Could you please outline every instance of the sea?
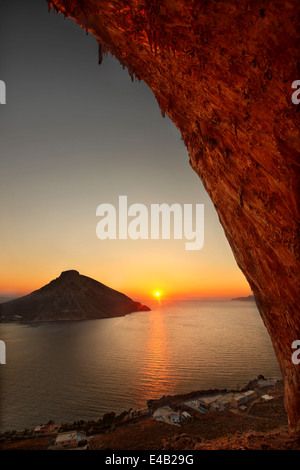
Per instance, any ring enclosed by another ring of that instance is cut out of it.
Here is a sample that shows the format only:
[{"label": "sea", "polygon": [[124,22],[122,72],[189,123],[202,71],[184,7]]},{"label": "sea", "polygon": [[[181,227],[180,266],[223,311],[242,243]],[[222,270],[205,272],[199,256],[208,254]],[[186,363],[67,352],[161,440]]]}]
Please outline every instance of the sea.
[{"label": "sea", "polygon": [[6,343],[6,364],[0,365],[0,431],[28,429],[52,420],[58,423],[67,423],[79,420],[99,420],[105,413],[113,411],[117,414],[125,410],[147,408],[147,400],[164,396],[214,388],[223,389],[241,388],[259,375],[274,379],[282,378],[269,336],[254,302],[225,299],[183,299],[161,303],[148,312],[136,312],[123,317],[84,321],[32,324],[0,323],[0,339]]}]

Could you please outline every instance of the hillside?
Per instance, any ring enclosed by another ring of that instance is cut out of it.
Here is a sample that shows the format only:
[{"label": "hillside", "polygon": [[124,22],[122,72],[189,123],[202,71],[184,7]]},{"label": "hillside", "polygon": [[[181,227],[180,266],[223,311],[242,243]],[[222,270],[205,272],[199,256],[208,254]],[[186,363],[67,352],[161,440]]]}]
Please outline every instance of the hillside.
[{"label": "hillside", "polygon": [[[213,450],[299,450],[299,436],[289,433],[286,411],[284,407],[283,388],[282,382],[278,382],[275,388],[263,391],[263,393],[272,393],[273,399],[269,401],[255,400],[246,411],[227,410],[203,414],[191,411],[192,419],[184,422],[181,426],[173,426],[153,419],[151,413],[143,414],[130,420],[126,419],[130,411],[122,413],[118,416],[114,413],[108,413],[101,419],[93,421],[86,421],[82,420],[72,423],[62,425],[61,432],[68,432],[79,427],[87,433],[90,449],[106,451],[111,450],[117,451],[132,450],[160,451],[189,450],[196,451]],[[0,436],[0,450],[46,450],[55,436],[34,435],[31,430],[21,432],[8,432]],[[183,401],[196,393],[167,397],[172,407],[176,407]]]},{"label": "hillside", "polygon": [[95,319],[113,317],[123,316],[129,313],[137,311],[150,310],[147,306],[135,301],[123,294],[91,278],[81,275],[75,270],[63,271],[60,276],[41,288],[25,296],[0,304],[0,318],[4,321],[18,320],[24,322],[62,321]]}]

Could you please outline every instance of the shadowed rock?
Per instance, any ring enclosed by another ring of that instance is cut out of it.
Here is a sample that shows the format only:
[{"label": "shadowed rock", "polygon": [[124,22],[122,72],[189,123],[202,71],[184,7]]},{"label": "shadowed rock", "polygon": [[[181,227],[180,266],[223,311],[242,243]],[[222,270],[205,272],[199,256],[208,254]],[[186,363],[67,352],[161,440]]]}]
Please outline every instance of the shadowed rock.
[{"label": "shadowed rock", "polygon": [[76,270],[69,270],[61,273],[59,277],[43,287],[23,297],[4,303],[0,305],[0,315],[6,320],[18,319],[25,322],[56,321],[79,320],[97,319],[102,318],[123,316],[129,313],[139,311],[151,310],[146,306],[134,301],[125,295],[91,278],[81,275]]}]

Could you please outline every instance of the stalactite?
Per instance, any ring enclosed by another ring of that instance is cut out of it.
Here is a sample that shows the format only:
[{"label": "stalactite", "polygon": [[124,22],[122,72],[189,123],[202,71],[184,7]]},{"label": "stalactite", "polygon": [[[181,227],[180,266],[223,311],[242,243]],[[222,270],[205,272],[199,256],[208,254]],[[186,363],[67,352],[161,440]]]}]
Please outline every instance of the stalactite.
[{"label": "stalactite", "polygon": [[101,65],[103,60],[103,45],[100,43],[98,43],[98,64]]},{"label": "stalactite", "polygon": [[[103,61],[103,58],[109,54],[110,52],[110,50],[103,44],[99,41],[98,42],[98,64],[101,65]],[[122,67],[125,68],[125,66]]]}]

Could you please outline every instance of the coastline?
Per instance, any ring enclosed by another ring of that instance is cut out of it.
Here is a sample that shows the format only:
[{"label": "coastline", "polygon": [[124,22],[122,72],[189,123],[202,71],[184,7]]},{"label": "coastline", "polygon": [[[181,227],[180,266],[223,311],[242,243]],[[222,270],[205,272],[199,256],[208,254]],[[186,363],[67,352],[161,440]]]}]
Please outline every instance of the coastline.
[{"label": "coastline", "polygon": [[[173,314],[168,317],[145,312],[141,318],[139,312],[133,315],[126,315],[127,320],[121,322],[117,319],[109,319],[105,322],[87,322],[83,330],[81,322],[51,323],[8,324],[3,326],[3,338],[6,342],[8,352],[14,350],[15,360],[13,356],[3,371],[9,379],[3,389],[4,394],[1,432],[15,429],[19,431],[46,423],[51,419],[59,423],[71,423],[75,420],[97,420],[108,411],[118,414],[130,408],[143,408],[147,406],[147,400],[159,399],[163,395],[184,394],[192,391],[205,392],[209,389],[224,390],[245,387],[250,378],[262,372],[267,377],[281,378],[275,367],[260,367],[260,362],[253,361],[255,368],[251,368],[252,363],[245,363],[244,355],[238,354],[238,364],[242,364],[243,375],[236,377],[234,370],[235,365],[231,358],[227,358],[229,374],[222,366],[226,356],[223,351],[214,373],[210,373],[209,358],[206,358],[204,366],[198,365],[198,358],[202,353],[197,349],[198,339],[196,334],[195,349],[191,355],[192,360],[197,362],[197,370],[185,372],[180,369],[182,357],[170,369],[170,376],[178,374],[177,386],[168,383],[162,369],[159,376],[152,371],[153,357],[147,355],[147,351],[151,351],[151,344],[145,349],[147,361],[140,355],[139,369],[135,369],[136,363],[131,361],[127,371],[128,357],[125,353],[128,347],[133,347],[135,356],[145,343],[144,339],[159,337],[161,321],[169,318],[165,331],[171,331]],[[78,349],[76,360],[68,361],[72,367],[70,374],[71,381],[65,384],[64,375],[58,375],[57,371],[63,352],[69,354],[69,348],[65,347],[65,338],[82,338],[84,347]],[[37,388],[30,385],[34,380],[34,374],[29,371],[37,369],[43,376],[43,368],[47,368],[45,375],[51,386],[39,393]],[[92,376],[99,377],[98,372],[104,371],[102,380],[81,381],[78,377],[84,377],[83,373],[93,357],[95,350],[100,357],[94,363],[97,367],[91,368]],[[14,337],[19,337],[26,341],[30,339],[29,347],[21,365],[18,358],[22,352],[9,342],[12,332]],[[121,344],[124,350],[113,352],[119,361],[112,361],[101,352],[109,354],[113,345],[118,345],[120,335],[125,338]],[[18,379],[25,364],[30,375],[23,381],[28,384],[26,389],[22,392],[22,382]],[[31,365],[32,357],[41,347],[44,354],[37,362],[37,367]],[[9,398],[10,383],[18,385],[17,399]],[[63,401],[62,387],[66,387],[73,401],[68,404]],[[115,386],[110,392],[110,387],[105,382],[112,372]],[[186,323],[186,308],[184,303],[180,318]],[[145,387],[143,380],[151,372],[151,383]],[[189,310],[190,325],[194,325],[194,310]],[[179,341],[182,335],[177,321],[175,330]],[[43,349],[44,335],[48,338],[47,349]],[[268,364],[272,362],[267,353],[259,356],[268,359]],[[256,319],[256,310],[251,306],[251,315]],[[130,379],[130,367],[134,372],[135,378]],[[242,325],[249,326],[250,321],[248,317]],[[198,323],[203,323],[203,313],[200,314]],[[244,319],[245,315],[237,308],[239,315]],[[77,406],[78,400],[82,398],[83,402],[81,406]],[[127,378],[132,388],[121,378]],[[223,304],[220,302],[220,312],[223,313]],[[120,368],[119,364],[124,360],[124,367]],[[177,306],[171,311],[177,314]],[[255,351],[260,350],[260,341]],[[123,336],[126,331],[131,332],[127,336]],[[90,339],[92,347],[87,349]],[[186,368],[193,362],[187,361]],[[152,326],[149,332],[145,326]],[[132,330],[136,323],[139,328]],[[197,301],[193,308],[198,309]],[[36,402],[41,404],[36,408]]]},{"label": "coastline", "polygon": [[[132,410],[124,411],[118,415],[110,411],[97,421],[88,421],[80,420],[69,423],[59,424],[60,428],[53,433],[35,434],[34,430],[14,431],[8,431],[0,434],[0,449],[33,449],[37,448],[46,450],[54,441],[57,433],[79,430],[85,432],[90,444],[90,448],[115,448],[119,449],[134,448],[138,446],[137,442],[140,438],[146,447],[146,442],[141,435],[143,430],[155,440],[156,436],[160,436],[160,446],[156,443],[155,448],[168,445],[166,439],[173,439],[183,433],[188,433],[190,442],[198,443],[204,439],[209,441],[239,432],[248,432],[256,428],[260,431],[269,432],[280,429],[280,432],[288,432],[287,419],[284,408],[283,399],[283,383],[278,379],[273,387],[268,386],[263,389],[263,393],[272,390],[273,399],[269,402],[261,402],[261,400],[255,400],[251,407],[251,412],[244,413],[233,410],[227,410],[216,412],[210,412],[205,414],[189,409],[192,419],[180,426],[176,426],[156,421],[153,417],[153,412],[159,408],[169,406],[173,409],[188,409],[182,405],[188,400],[205,395],[210,395],[220,393],[239,393],[243,391],[250,390],[260,377],[249,382],[243,389],[211,389],[194,391],[183,394],[164,396],[156,400],[149,399],[147,403],[148,407],[143,410]],[[198,437],[201,429],[201,439]]]}]

